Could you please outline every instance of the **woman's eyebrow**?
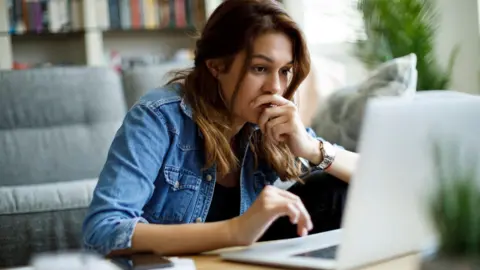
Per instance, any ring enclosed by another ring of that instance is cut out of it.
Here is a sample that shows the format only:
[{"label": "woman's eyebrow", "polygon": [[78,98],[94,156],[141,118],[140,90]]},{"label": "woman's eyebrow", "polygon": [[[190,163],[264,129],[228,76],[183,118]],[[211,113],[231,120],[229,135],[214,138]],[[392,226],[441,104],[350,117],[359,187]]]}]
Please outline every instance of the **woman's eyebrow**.
[{"label": "woman's eyebrow", "polygon": [[[254,54],[253,56],[252,54],[252,59],[255,58],[259,58],[267,61],[271,63],[272,63],[276,62],[271,58],[263,54]],[[289,62],[288,61],[287,65],[293,64],[293,60]]]}]

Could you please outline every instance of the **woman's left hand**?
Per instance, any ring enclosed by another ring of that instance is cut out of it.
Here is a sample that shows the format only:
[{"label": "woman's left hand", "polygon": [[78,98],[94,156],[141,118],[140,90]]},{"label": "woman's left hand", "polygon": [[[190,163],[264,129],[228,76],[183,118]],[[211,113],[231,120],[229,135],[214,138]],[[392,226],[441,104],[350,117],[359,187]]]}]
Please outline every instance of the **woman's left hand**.
[{"label": "woman's left hand", "polygon": [[296,105],[292,102],[279,95],[264,94],[258,97],[250,104],[252,109],[262,105],[269,104],[273,105],[273,106],[265,108],[258,119],[258,124],[263,134],[269,140],[273,140],[274,143],[285,142],[294,156],[305,158],[309,160],[314,160],[318,158],[314,156],[318,153],[318,140],[308,134],[305,127],[300,118]]}]

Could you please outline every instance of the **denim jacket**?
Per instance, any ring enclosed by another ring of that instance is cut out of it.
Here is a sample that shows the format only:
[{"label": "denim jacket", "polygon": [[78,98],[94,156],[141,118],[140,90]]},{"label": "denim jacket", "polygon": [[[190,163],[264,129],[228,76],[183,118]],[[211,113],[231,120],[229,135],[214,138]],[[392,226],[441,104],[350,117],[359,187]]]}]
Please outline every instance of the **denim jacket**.
[{"label": "denim jacket", "polygon": [[[216,180],[216,165],[204,170],[204,156],[202,135],[192,117],[192,110],[182,98],[181,85],[173,84],[147,93],[130,109],[114,138],[94,192],[92,201],[83,224],[83,239],[85,248],[105,255],[114,250],[130,248],[133,231],[137,222],[161,224],[173,224],[203,222],[207,216],[212,198]],[[265,185],[270,185],[278,178],[275,172],[268,167],[260,165],[254,171],[254,159],[249,147],[244,146],[242,152],[240,179],[241,202],[239,215],[243,214],[255,200]],[[311,135],[315,136],[309,128]]]}]

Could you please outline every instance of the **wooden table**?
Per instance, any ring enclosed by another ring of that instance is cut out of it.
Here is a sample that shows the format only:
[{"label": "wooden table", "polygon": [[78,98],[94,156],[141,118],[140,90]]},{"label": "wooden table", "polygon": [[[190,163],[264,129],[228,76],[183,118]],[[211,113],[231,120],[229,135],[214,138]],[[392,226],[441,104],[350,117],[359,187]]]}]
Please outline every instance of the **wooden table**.
[{"label": "wooden table", "polygon": [[[225,269],[238,270],[267,270],[280,269],[282,268],[277,268],[257,265],[253,265],[238,263],[224,261],[220,259],[217,255],[204,255],[200,256],[188,257],[195,261],[196,266],[197,270],[221,270]],[[419,258],[416,254],[407,256],[366,267],[360,269],[362,270],[415,270],[419,269]]]},{"label": "wooden table", "polygon": [[[194,260],[197,270],[222,270],[226,269],[233,270],[277,270],[282,268],[269,267],[265,266],[245,264],[239,263],[230,262],[221,260],[219,256],[215,255],[200,255],[202,256],[184,257],[185,258],[189,258]],[[361,270],[415,270],[419,269],[419,257],[415,255],[411,255],[400,258],[393,260],[388,261],[360,269]],[[22,267],[18,268],[8,268],[4,270],[33,270],[33,267]]]}]

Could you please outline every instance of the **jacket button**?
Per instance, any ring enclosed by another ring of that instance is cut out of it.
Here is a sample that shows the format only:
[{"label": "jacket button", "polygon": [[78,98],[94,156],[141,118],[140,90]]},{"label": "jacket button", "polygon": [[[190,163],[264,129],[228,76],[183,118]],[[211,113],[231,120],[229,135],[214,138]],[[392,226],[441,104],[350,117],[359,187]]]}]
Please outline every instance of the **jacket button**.
[{"label": "jacket button", "polygon": [[206,176],[206,180],[210,182],[212,180],[212,176],[210,174]]},{"label": "jacket button", "polygon": [[199,217],[197,218],[196,218],[195,222],[197,223],[201,223],[202,221],[203,220]]}]

